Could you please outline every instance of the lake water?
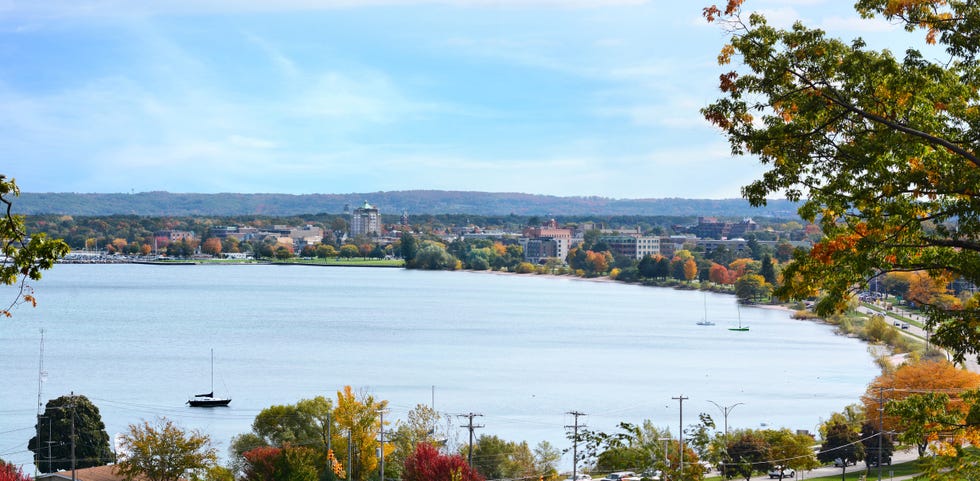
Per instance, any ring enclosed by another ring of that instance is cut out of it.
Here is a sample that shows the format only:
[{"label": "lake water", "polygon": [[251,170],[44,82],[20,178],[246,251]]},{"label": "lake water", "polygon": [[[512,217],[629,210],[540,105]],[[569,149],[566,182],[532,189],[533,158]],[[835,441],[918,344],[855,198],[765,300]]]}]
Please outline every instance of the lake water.
[{"label": "lake water", "polygon": [[[89,397],[100,409],[110,436],[139,421],[164,416],[210,434],[224,454],[232,436],[246,431],[260,409],[322,394],[334,398],[337,390],[348,384],[391,402],[387,419],[402,419],[416,404],[431,404],[447,415],[462,442],[467,438],[459,413],[480,413],[478,433],[534,444],[544,440],[566,448],[565,427],[573,422],[569,410],[588,414],[579,420],[593,429],[612,431],[620,421],[638,422],[647,418],[677,434],[679,405],[672,397],[684,396],[684,425],[693,424],[701,411],[712,415],[721,429],[722,415],[708,400],[724,405],[744,402],[729,414],[729,427],[784,427],[814,431],[820,421],[858,398],[878,371],[864,344],[835,334],[830,326],[792,319],[784,310],[741,308],[741,319],[751,332],[728,331],[739,321],[734,296],[559,278],[460,272],[428,272],[397,269],[257,265],[238,266],[58,265],[34,287],[40,305],[16,309],[13,318],[0,320],[0,458],[30,466],[32,455],[25,447],[34,430],[38,393],[40,329],[45,329],[43,401],[73,392]],[[197,409],[183,405],[190,395],[210,390],[209,350],[215,351],[215,392],[234,398],[229,408]],[[696,326],[705,314],[705,305],[715,326]],[[8,300],[13,294],[9,288],[0,292]]]}]

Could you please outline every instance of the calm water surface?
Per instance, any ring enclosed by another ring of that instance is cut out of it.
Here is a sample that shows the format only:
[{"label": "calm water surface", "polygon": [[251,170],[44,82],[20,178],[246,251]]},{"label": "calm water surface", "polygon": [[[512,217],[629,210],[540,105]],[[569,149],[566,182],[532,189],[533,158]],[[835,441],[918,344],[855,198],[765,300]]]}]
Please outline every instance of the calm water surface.
[{"label": "calm water surface", "polygon": [[[585,412],[584,422],[592,429],[613,430],[617,422],[650,419],[677,432],[679,395],[690,398],[684,402],[684,425],[693,423],[701,411],[723,421],[709,399],[723,405],[742,403],[729,414],[729,427],[784,427],[813,430],[820,420],[856,400],[877,370],[863,343],[835,335],[829,326],[791,319],[786,311],[742,307],[741,323],[751,325],[751,332],[728,331],[739,321],[734,297],[570,279],[460,272],[425,272],[394,269],[265,266],[59,265],[36,284],[38,308],[18,308],[13,318],[0,320],[0,458],[29,465],[32,457],[25,445],[33,433],[38,394],[40,328],[45,329],[43,402],[71,391],[88,396],[100,408],[110,436],[141,420],[164,416],[209,433],[224,451],[233,435],[247,431],[255,415],[263,408],[320,395],[334,397],[337,390],[348,384],[390,401],[389,419],[401,419],[414,405],[434,403],[465,441],[459,413],[476,412],[486,427],[477,431],[531,444],[544,440],[563,448],[570,410]],[[191,394],[209,391],[209,349],[215,350],[215,392],[234,398],[230,408],[194,409],[183,406]],[[694,324],[705,316],[705,302],[714,327]]]}]

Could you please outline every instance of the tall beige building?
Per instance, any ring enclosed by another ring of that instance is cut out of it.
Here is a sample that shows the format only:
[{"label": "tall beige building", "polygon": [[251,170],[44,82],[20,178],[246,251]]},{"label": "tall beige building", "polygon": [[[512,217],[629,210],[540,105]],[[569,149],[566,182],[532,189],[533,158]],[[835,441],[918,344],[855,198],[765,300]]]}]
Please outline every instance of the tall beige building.
[{"label": "tall beige building", "polygon": [[350,233],[351,237],[364,236],[376,236],[381,234],[381,217],[378,209],[365,201],[362,206],[353,210],[350,219]]}]

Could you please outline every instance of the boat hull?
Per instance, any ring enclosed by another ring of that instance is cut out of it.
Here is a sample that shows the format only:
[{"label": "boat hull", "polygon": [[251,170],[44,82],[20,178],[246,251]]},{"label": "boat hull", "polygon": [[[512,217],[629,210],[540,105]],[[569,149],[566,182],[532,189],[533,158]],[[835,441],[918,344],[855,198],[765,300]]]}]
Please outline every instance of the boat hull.
[{"label": "boat hull", "polygon": [[199,398],[186,401],[192,407],[216,407],[227,406],[231,401],[231,399],[211,398]]}]

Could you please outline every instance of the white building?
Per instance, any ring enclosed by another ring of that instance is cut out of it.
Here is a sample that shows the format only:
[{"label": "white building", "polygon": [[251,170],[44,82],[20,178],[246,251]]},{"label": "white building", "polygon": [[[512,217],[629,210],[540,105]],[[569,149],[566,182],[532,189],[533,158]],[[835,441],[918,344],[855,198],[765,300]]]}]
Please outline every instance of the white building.
[{"label": "white building", "polygon": [[365,201],[362,206],[353,210],[350,217],[350,233],[351,237],[364,236],[376,236],[381,234],[381,217],[378,209]]}]

